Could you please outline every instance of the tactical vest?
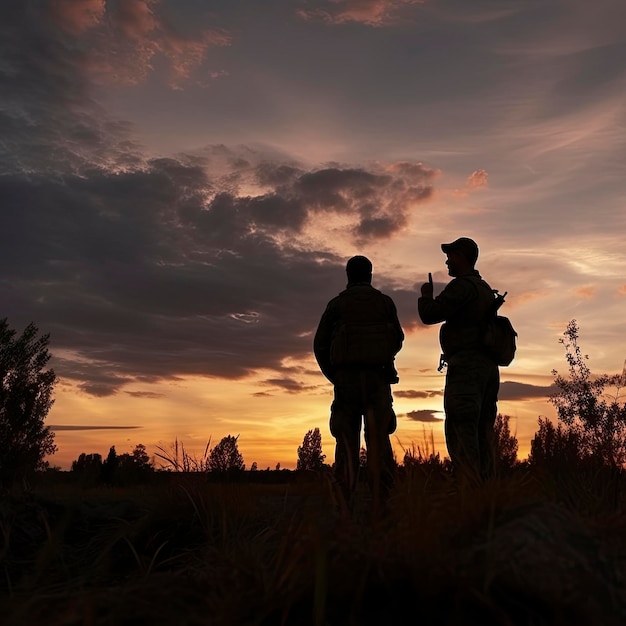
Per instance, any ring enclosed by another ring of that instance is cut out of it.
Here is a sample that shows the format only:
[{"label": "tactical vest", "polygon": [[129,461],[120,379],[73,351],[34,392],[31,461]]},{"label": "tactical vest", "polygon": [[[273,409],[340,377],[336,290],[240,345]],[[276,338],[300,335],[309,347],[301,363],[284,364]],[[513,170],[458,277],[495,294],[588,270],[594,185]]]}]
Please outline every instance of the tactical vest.
[{"label": "tactical vest", "polygon": [[399,340],[397,330],[391,320],[385,296],[373,287],[360,285],[349,288],[339,295],[339,310],[338,321],[333,332],[330,351],[330,360],[335,367],[348,366],[380,366],[388,364],[392,361],[398,349]]}]

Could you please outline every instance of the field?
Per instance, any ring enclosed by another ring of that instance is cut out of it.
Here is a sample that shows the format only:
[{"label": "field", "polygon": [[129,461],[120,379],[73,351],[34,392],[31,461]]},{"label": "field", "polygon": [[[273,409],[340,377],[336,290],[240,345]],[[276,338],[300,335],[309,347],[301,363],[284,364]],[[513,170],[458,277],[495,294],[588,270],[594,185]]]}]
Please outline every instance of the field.
[{"label": "field", "polygon": [[626,504],[622,472],[578,467],[540,470],[521,465],[479,487],[460,484],[440,464],[424,462],[399,473],[391,500],[382,515],[372,515],[366,483],[361,484],[353,511],[342,510],[327,474],[304,476],[291,472],[283,482],[254,482],[249,476],[234,482],[216,482],[199,473],[158,473],[144,485],[85,488],[71,482],[69,474],[45,475],[26,492],[4,494],[0,505],[1,625],[80,625],[311,625],[412,624],[453,625],[626,624]]}]

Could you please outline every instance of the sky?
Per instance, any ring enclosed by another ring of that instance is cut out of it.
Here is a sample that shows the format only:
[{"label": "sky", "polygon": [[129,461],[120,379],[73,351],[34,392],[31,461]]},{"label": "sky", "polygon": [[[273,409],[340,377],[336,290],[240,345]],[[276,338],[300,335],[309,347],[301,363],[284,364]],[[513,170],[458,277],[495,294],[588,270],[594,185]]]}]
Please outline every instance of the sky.
[{"label": "sky", "polygon": [[211,0],[11,0],[0,4],[0,256],[1,315],[20,333],[30,321],[50,337],[51,365],[58,376],[54,404],[47,418],[59,450],[49,461],[67,470],[81,452],[106,454],[112,444],[120,454],[143,442],[150,455],[179,441],[195,456],[227,435],[235,435],[247,466],[294,468],[305,432],[319,426],[328,463],[333,461],[334,442],[327,426],[333,389],[319,371],[312,352],[313,335],[328,300],[346,287],[345,262],[356,253],[373,260],[373,284],[394,299],[407,338],[397,360],[401,382],[393,388],[398,427],[392,441],[399,460],[413,446],[445,453],[442,394],[446,374],[438,372],[438,326],[423,326],[417,314],[418,289],[432,271],[436,294],[449,281],[440,244],[467,235],[479,244],[478,270],[494,289],[509,292],[503,310],[519,333],[517,359],[501,372],[499,412],[508,415],[524,459],[540,416],[555,417],[549,400],[555,371],[568,374],[561,337],[573,318],[580,327],[579,343],[593,373],[620,373],[626,356],[625,160],[626,156],[626,3],[620,0]]}]

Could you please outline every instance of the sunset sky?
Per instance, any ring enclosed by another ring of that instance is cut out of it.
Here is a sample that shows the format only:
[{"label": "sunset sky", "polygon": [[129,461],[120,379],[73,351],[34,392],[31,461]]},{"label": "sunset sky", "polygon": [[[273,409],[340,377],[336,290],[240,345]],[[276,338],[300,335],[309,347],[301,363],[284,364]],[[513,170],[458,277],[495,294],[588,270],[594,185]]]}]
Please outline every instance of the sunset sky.
[{"label": "sunset sky", "polygon": [[626,98],[626,3],[622,0],[68,0],[14,0],[0,3],[0,278],[3,317],[19,332],[32,320],[50,339],[51,363],[59,378],[49,419],[59,450],[49,461],[67,470],[81,452],[106,454],[112,444],[120,454],[143,442],[150,454],[178,440],[198,455],[228,434],[237,435],[246,465],[294,467],[306,431],[319,426],[327,461],[332,462],[335,445],[327,426],[332,390],[312,356],[312,338],[327,301],[345,287],[345,261],[354,254],[365,254],[374,262],[374,285],[395,299],[407,339],[397,361],[401,382],[393,388],[399,427],[393,439],[397,454],[433,435],[437,449],[445,455],[438,328],[422,326],[415,306],[420,285],[432,271],[437,292],[449,281],[440,244],[468,235],[481,247],[477,268],[492,287],[509,293],[503,310],[519,332],[518,357],[501,372],[500,412],[509,415],[525,458],[539,416],[555,416],[547,399],[555,370],[567,374],[561,335],[572,318],[580,324],[580,344],[593,373],[620,373],[626,357]]}]

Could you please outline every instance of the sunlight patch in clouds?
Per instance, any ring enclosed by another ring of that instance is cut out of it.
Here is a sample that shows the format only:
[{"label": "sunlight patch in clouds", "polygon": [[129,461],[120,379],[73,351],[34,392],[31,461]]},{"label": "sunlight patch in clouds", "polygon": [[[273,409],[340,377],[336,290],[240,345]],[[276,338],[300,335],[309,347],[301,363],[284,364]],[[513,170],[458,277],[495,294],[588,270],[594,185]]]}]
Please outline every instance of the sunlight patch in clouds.
[{"label": "sunlight patch in clouds", "polygon": [[471,189],[483,189],[488,187],[488,175],[487,171],[483,169],[479,169],[474,171],[467,179],[467,186]]},{"label": "sunlight patch in clouds", "polygon": [[69,34],[77,37],[86,50],[85,68],[93,80],[104,83],[135,85],[145,80],[154,70],[155,62],[160,54],[169,64],[169,87],[179,89],[204,62],[210,47],[231,45],[231,36],[224,31],[214,28],[207,28],[199,35],[193,36],[174,31],[158,13],[160,0],[126,0],[114,3],[106,3],[101,0],[49,0],[49,10],[56,23]]},{"label": "sunlight patch in clouds", "polygon": [[77,34],[94,27],[98,25],[104,17],[106,10],[106,0],[53,0],[48,3],[48,8],[49,14],[56,23],[63,29],[72,34]]},{"label": "sunlight patch in clouds", "polygon": [[298,15],[304,19],[318,19],[330,24],[342,24],[352,22],[360,23],[367,26],[378,27],[386,26],[394,23],[400,19],[399,13],[403,8],[413,5],[423,4],[425,0],[327,0],[323,2],[317,1],[312,4],[322,4],[323,8],[302,9],[297,11]]},{"label": "sunlight patch in clouds", "polygon": [[626,275],[626,259],[617,252],[608,251],[594,246],[592,241],[586,239],[584,247],[582,246],[573,253],[571,247],[567,250],[562,250],[563,256],[567,255],[567,263],[583,276],[591,276],[597,279],[604,279],[622,276]]},{"label": "sunlight patch in clouds", "polygon": [[596,286],[589,285],[585,285],[587,286],[582,286],[578,288],[574,289],[574,293],[579,297],[587,300],[592,299],[596,296],[597,290]]}]

